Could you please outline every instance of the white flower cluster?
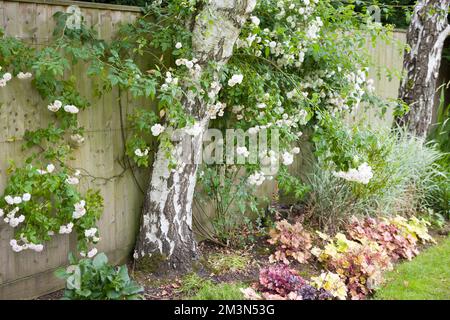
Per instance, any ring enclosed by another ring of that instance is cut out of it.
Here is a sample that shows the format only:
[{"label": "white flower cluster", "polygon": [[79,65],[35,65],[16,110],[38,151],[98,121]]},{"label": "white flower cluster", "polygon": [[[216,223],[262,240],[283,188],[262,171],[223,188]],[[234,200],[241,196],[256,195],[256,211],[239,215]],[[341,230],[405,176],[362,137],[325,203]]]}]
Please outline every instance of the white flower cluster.
[{"label": "white flower cluster", "polygon": [[282,161],[283,165],[288,166],[292,164],[294,160],[294,155],[292,153],[288,152],[284,152],[282,155]]},{"label": "white flower cluster", "polygon": [[[8,81],[9,81],[13,78],[12,77],[11,73],[7,73],[9,72],[3,74],[2,78],[0,78],[0,87],[5,87]],[[1,66],[0,69],[1,71]]]},{"label": "white flower cluster", "polygon": [[310,24],[306,34],[309,39],[314,40],[318,38],[319,37],[319,33],[323,24],[323,23],[320,17],[315,17],[317,18],[310,23],[312,24]]},{"label": "white flower cluster", "polygon": [[92,238],[92,241],[96,243],[97,242],[101,239],[100,238],[96,236],[98,229],[94,227],[91,228],[86,230],[85,230],[84,234],[86,238]]},{"label": "white flower cluster", "polygon": [[[62,106],[62,102],[58,100],[55,100],[53,103],[47,106],[48,110],[52,112],[56,112],[60,110]],[[79,112],[79,108],[73,105],[65,105],[63,108],[65,112],[72,114],[76,114]]]},{"label": "white flower cluster", "polygon": [[74,204],[74,210],[72,215],[73,219],[78,219],[82,217],[86,214],[85,204],[86,206],[86,204],[84,200],[82,200],[79,202]]},{"label": "white flower cluster", "polygon": [[356,169],[352,168],[350,169],[346,172],[341,171],[337,172],[333,172],[333,175],[337,177],[342,178],[346,180],[360,183],[364,184],[368,184],[373,177],[373,174],[372,169],[367,163],[363,163]]},{"label": "white flower cluster", "polygon": [[59,230],[59,234],[70,234],[72,231],[74,224],[71,222],[66,225],[61,225]]},{"label": "white flower cluster", "polygon": [[217,102],[217,103],[209,105],[206,112],[210,119],[216,119],[218,115],[220,117],[222,117],[224,115],[224,111],[226,107],[226,104],[221,102]]},{"label": "white flower cluster", "polygon": [[134,151],[136,152],[134,152],[137,157],[146,157],[148,155],[149,151],[150,150],[146,148],[143,152],[140,148],[139,148]]},{"label": "white flower cluster", "polygon": [[78,134],[74,134],[70,136],[71,139],[73,143],[75,143],[77,145],[81,145],[85,140],[85,139],[82,135]]},{"label": "white flower cluster", "polygon": [[68,184],[71,185],[75,185],[79,184],[79,180],[78,177],[69,177],[64,181]]},{"label": "white flower cluster", "polygon": [[245,146],[241,147],[237,147],[236,151],[237,155],[242,156],[246,158],[249,157],[250,154],[248,150]]},{"label": "white flower cluster", "polygon": [[[94,257],[98,252],[97,248],[93,248],[87,253],[87,257],[90,258]],[[80,255],[83,257],[86,257],[86,253],[82,251],[81,253],[80,251]]]},{"label": "white flower cluster", "polygon": [[230,87],[234,87],[237,84],[241,84],[243,80],[243,75],[241,74],[235,74],[228,80],[228,84]]},{"label": "white flower cluster", "polygon": [[37,172],[42,175],[44,174],[51,173],[55,170],[55,166],[53,164],[49,164],[48,166],[47,164],[46,170],[37,169]]},{"label": "white flower cluster", "polygon": [[25,72],[20,72],[17,74],[17,78],[23,80],[24,80],[28,79],[32,77],[32,73],[28,72],[24,73]]},{"label": "white flower cluster", "polygon": [[[17,217],[14,215],[19,212],[20,208],[19,207],[15,207],[15,208],[8,213],[7,213],[5,218],[3,219],[5,223],[8,223],[11,227],[15,228],[16,227],[25,220],[25,216],[23,215],[21,215]],[[6,214],[5,213],[3,209],[0,209],[0,217],[2,217]]]},{"label": "white flower cluster", "polygon": [[161,85],[161,90],[166,91],[169,87],[169,85],[178,85],[178,83],[179,79],[175,77],[172,77],[172,73],[168,71],[166,72],[166,76],[164,84]]},{"label": "white flower cluster", "polygon": [[352,91],[348,94],[349,98],[353,99],[356,101],[353,107],[356,109],[358,106],[362,98],[365,93],[365,88],[367,88],[366,75],[367,69],[365,70],[359,70],[356,72],[352,72],[346,75],[346,78],[351,86],[352,86]]},{"label": "white flower cluster", "polygon": [[154,124],[151,128],[152,135],[155,136],[159,136],[165,129],[165,127],[160,124]]},{"label": "white flower cluster", "polygon": [[262,185],[266,178],[265,177],[264,173],[262,171],[260,172],[256,172],[249,176],[248,178],[248,182],[250,185],[254,185],[258,186]]},{"label": "white flower cluster", "polygon": [[[305,57],[305,53],[310,45],[318,41],[320,31],[323,25],[322,19],[313,16],[315,11],[318,0],[293,1],[291,0],[279,0],[277,3],[277,12],[273,17],[278,20],[277,26],[282,25],[286,26],[287,30],[292,30],[291,32],[287,31],[280,35],[279,30],[259,29],[260,19],[255,16],[250,16],[251,26],[251,33],[243,33],[241,38],[236,42],[237,48],[251,48],[254,55],[259,56],[264,55],[267,48],[276,59],[276,63],[280,66],[290,66],[301,67]],[[305,30],[303,33],[299,31]]]},{"label": "white flower cluster", "polygon": [[26,193],[21,196],[15,196],[7,195],[4,199],[8,206],[15,206],[10,212],[5,215],[5,211],[4,209],[0,209],[0,218],[4,217],[3,220],[4,222],[9,224],[10,226],[14,228],[18,226],[21,223],[25,221],[25,217],[24,215],[20,215],[16,217],[16,215],[20,210],[20,209],[17,205],[21,204],[23,202],[27,202],[31,200],[31,194],[27,193]]},{"label": "white flower cluster", "polygon": [[36,244],[28,242],[29,241],[25,238],[22,238],[21,240],[23,244],[20,245],[16,239],[11,239],[10,242],[10,247],[11,245],[13,251],[16,252],[20,252],[28,249],[37,252],[42,252],[44,248],[45,247],[41,244]]},{"label": "white flower cluster", "polygon": [[176,60],[175,63],[178,66],[185,66],[189,71],[191,75],[195,78],[196,78],[200,75],[202,70],[201,66],[197,63],[199,59],[195,58],[191,59],[193,60],[189,60],[184,58],[180,58]]}]

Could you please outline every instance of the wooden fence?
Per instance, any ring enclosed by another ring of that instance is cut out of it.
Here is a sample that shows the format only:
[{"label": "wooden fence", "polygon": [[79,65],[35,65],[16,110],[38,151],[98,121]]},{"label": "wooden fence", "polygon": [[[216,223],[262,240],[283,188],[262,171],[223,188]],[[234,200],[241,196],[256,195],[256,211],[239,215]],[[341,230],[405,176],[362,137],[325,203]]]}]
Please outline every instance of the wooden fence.
[{"label": "wooden fence", "polygon": [[[119,160],[123,154],[118,103],[120,99],[125,110],[130,110],[136,103],[126,95],[120,97],[115,90],[99,99],[91,92],[92,84],[91,80],[82,78],[86,68],[76,65],[73,70],[80,80],[79,89],[92,103],[93,107],[79,115],[80,123],[86,128],[86,141],[76,154],[76,159],[72,166],[85,168],[91,177],[88,182],[83,183],[82,188],[93,187],[100,189],[105,201],[104,213],[99,224],[101,239],[97,249],[106,253],[113,263],[124,263],[132,251],[138,226],[138,218],[141,206],[142,196],[130,172],[124,172]],[[66,10],[67,6],[76,4],[80,7],[88,25],[92,26],[98,31],[101,38],[110,39],[120,23],[130,22],[139,15],[139,9],[135,7],[53,0],[30,1],[28,0],[0,1],[0,26],[5,30],[7,35],[18,37],[40,48],[50,41],[54,25],[52,17],[55,12]],[[69,251],[75,251],[76,241],[75,235],[67,236],[58,236],[45,246],[43,253],[26,252],[14,253],[9,244],[14,230],[0,221],[0,299],[18,299],[31,298],[60,289],[63,284],[53,276],[54,269],[67,263],[67,255]],[[27,81],[18,81],[13,79],[6,88],[0,89],[0,195],[4,189],[7,177],[6,172],[9,159],[20,163],[24,157],[21,150],[22,137],[26,129],[32,129],[50,122],[50,116],[38,94]],[[381,45],[372,50],[376,64],[396,68],[401,68],[401,55],[395,47]],[[383,79],[376,82],[379,93],[386,97],[393,97],[397,96],[398,80],[389,83]],[[143,171],[138,174],[139,183],[146,187],[148,172]],[[295,164],[295,170],[301,171],[303,163],[299,158]],[[404,42],[405,34],[400,32],[394,36]],[[265,190],[269,193],[271,188],[266,186]]]}]

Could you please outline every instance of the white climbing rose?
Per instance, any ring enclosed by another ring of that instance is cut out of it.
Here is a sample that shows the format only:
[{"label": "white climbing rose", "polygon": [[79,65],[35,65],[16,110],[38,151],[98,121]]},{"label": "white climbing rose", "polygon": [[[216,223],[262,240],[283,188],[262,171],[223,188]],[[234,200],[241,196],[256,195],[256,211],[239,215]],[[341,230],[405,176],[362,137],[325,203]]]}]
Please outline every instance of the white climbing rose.
[{"label": "white climbing rose", "polygon": [[163,126],[160,124],[156,124],[151,127],[151,131],[153,136],[158,136],[165,130],[164,126]]}]

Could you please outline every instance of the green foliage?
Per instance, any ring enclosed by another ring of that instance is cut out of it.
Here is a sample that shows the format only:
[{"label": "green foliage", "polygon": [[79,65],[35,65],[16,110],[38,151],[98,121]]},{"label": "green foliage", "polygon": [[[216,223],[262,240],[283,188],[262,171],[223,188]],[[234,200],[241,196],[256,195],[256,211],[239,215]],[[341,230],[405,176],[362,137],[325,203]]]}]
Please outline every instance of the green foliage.
[{"label": "green foliage", "polygon": [[[311,185],[311,190],[305,203],[308,209],[310,222],[322,228],[328,228],[335,229],[347,222],[352,215],[373,215],[414,214],[422,211],[426,212],[429,202],[430,191],[437,189],[436,178],[443,175],[442,169],[436,163],[443,155],[431,145],[424,144],[422,140],[412,137],[402,130],[391,132],[381,129],[375,130],[361,124],[350,127],[341,123],[337,125],[333,123],[330,130],[318,130],[315,138],[319,160],[314,169],[313,173],[308,176],[307,181]],[[372,169],[373,176],[367,184],[349,181],[337,176],[335,172],[336,168],[352,168],[356,167],[362,162],[367,162]]]},{"label": "green foliage", "polygon": [[433,189],[429,193],[427,198],[429,206],[438,214],[450,219],[450,105],[445,106],[444,86],[441,90],[440,102],[437,113],[436,123],[432,127],[428,139],[430,143],[435,144],[438,149],[445,153],[443,157],[439,161],[442,173],[434,178],[433,181],[435,184]]},{"label": "green foliage", "polygon": [[450,270],[448,267],[450,264],[450,238],[447,237],[442,243],[425,251],[413,260],[399,265],[391,272],[386,275],[386,284],[375,294],[374,299],[387,300],[448,300],[450,297],[450,287],[447,282],[450,277]]},{"label": "green foliage", "polygon": [[[8,171],[9,176],[8,183],[0,203],[2,209],[8,217],[11,226],[14,226],[14,214],[18,212],[25,222],[20,224],[15,231],[15,238],[11,243],[13,250],[20,251],[37,245],[42,246],[44,241],[48,241],[56,233],[70,233],[74,229],[78,235],[78,250],[83,251],[87,250],[90,243],[96,243],[99,239],[95,225],[102,212],[103,200],[97,191],[89,190],[84,194],[80,193],[75,186],[82,177],[80,171],[68,166],[68,161],[73,160],[73,152],[84,140],[83,134],[84,128],[79,125],[77,118],[78,112],[89,107],[89,102],[78,93],[75,77],[66,75],[71,71],[71,64],[86,60],[88,55],[101,43],[93,41],[93,33],[84,28],[77,31],[61,31],[68,15],[58,13],[54,16],[57,26],[55,33],[59,38],[51,45],[39,50],[30,47],[14,37],[9,37],[0,32],[0,67],[19,79],[21,74],[27,72],[33,77],[32,82],[44,101],[49,103],[48,110],[53,112],[51,124],[46,128],[25,131],[23,149],[27,153],[23,163],[11,165]],[[26,196],[30,196],[29,200],[20,202],[18,206],[13,206],[5,200],[9,197],[22,197]],[[85,230],[96,230],[94,236],[85,236]]]},{"label": "green foliage", "polygon": [[115,267],[108,264],[108,260],[105,254],[100,253],[93,259],[83,259],[77,262],[73,257],[69,257],[71,265],[65,269],[58,269],[55,273],[56,276],[66,281],[66,287],[63,299],[74,300],[137,300],[142,299],[143,288],[130,278],[126,265]]},{"label": "green foliage", "polygon": [[209,286],[210,285],[212,285],[211,281],[205,279],[201,277],[196,273],[191,273],[184,276],[181,282],[181,285],[180,289],[181,293],[182,293],[187,296],[191,296],[197,293],[205,284]]},{"label": "green foliage", "polygon": [[356,6],[356,10],[365,12],[371,6],[380,9],[380,14],[381,22],[384,24],[390,24],[395,25],[396,28],[407,29],[410,23],[411,17],[413,13],[414,7],[416,0],[352,0],[350,1],[342,1],[345,2],[353,2]]},{"label": "green foliage", "polygon": [[338,275],[344,280],[347,287],[349,297],[352,299],[361,299],[373,292],[381,283],[382,279],[382,272],[391,268],[391,260],[384,249],[375,243],[366,240],[361,243],[349,240],[344,234],[338,233],[334,239],[319,233],[325,241],[324,249],[314,248],[312,252],[324,265],[328,271]]},{"label": "green foliage", "polygon": [[[261,227],[261,220],[263,217],[263,212],[258,206],[258,201],[262,200],[255,195],[255,190],[251,190],[247,184],[247,177],[245,171],[240,171],[238,166],[216,165],[202,167],[198,178],[202,188],[202,193],[195,199],[195,203],[200,212],[207,218],[205,208],[206,203],[212,203],[216,213],[211,218],[212,231],[204,230],[201,234],[212,240],[226,245],[237,246],[241,246],[254,240],[254,234],[257,230],[255,228]],[[248,215],[253,213],[253,217]]]}]

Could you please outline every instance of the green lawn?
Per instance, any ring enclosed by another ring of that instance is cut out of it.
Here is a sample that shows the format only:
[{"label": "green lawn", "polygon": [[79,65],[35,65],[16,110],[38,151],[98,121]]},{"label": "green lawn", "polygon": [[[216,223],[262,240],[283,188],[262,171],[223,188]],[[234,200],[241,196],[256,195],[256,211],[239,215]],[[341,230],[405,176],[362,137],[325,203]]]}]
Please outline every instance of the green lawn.
[{"label": "green lawn", "polygon": [[396,266],[394,270],[386,275],[387,280],[386,285],[377,292],[374,299],[418,300],[450,300],[450,237],[438,245],[423,252],[411,261],[402,263]]}]

